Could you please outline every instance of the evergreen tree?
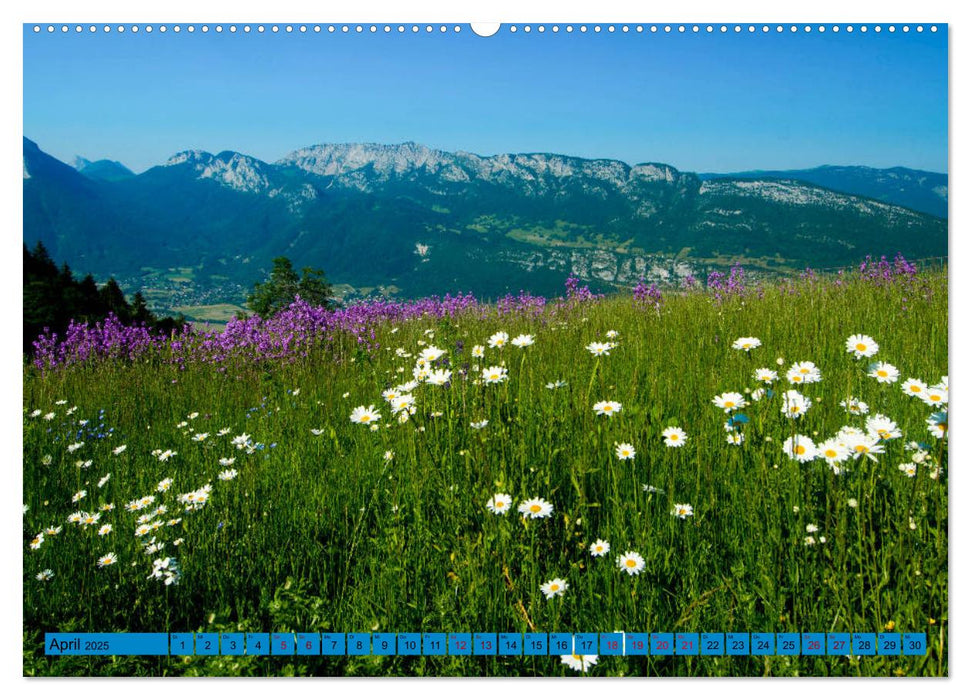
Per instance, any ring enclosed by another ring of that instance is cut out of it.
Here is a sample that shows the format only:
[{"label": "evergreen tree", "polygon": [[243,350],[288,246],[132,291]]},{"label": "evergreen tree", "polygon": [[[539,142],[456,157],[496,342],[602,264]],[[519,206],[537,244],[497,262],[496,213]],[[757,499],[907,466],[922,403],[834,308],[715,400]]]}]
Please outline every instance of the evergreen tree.
[{"label": "evergreen tree", "polygon": [[322,306],[330,310],[334,309],[337,305],[332,296],[333,292],[332,287],[327,281],[322,270],[308,267],[304,267],[298,289],[299,296],[309,303],[315,306]]},{"label": "evergreen tree", "polygon": [[84,314],[93,316],[102,317],[107,314],[107,309],[102,307],[102,302],[97,285],[92,275],[87,274],[78,285],[81,298],[81,308]]},{"label": "evergreen tree", "polygon": [[38,241],[32,253],[28,251],[25,243],[24,246],[24,274],[33,277],[52,277],[57,275],[57,268],[43,243]]},{"label": "evergreen tree", "polygon": [[133,322],[137,323],[150,325],[155,322],[155,315],[147,308],[147,303],[141,291],[137,291],[133,297],[131,307],[131,317]]},{"label": "evergreen tree", "polygon": [[128,322],[131,317],[131,309],[124,296],[123,292],[115,279],[112,276],[99,291],[99,296],[104,307],[108,313],[112,313],[116,316],[123,322]]},{"label": "evergreen tree", "polygon": [[322,270],[306,267],[302,269],[302,276],[298,276],[294,270],[291,261],[285,257],[278,257],[273,260],[273,269],[268,280],[254,285],[253,291],[248,298],[247,303],[251,310],[263,318],[269,317],[288,307],[298,297],[315,306],[323,306],[331,310],[336,305],[332,299],[332,287],[327,281]]},{"label": "evergreen tree", "polygon": [[32,253],[24,244],[23,251],[23,351],[29,354],[32,350],[32,343],[46,329],[62,337],[72,320],[92,323],[104,320],[109,313],[114,313],[124,323],[144,323],[151,329],[169,334],[184,327],[185,320],[182,314],[175,318],[167,317],[160,320],[149,310],[144,296],[139,292],[133,296],[133,304],[129,305],[120,286],[113,278],[100,288],[89,273],[80,282],[75,279],[70,268],[65,262],[59,269],[42,243],[38,243]]}]

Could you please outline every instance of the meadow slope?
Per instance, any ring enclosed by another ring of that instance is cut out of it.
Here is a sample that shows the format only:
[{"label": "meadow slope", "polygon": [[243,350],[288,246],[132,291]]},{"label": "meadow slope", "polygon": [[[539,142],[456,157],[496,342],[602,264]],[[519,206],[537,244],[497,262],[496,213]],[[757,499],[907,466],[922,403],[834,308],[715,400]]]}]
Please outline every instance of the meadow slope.
[{"label": "meadow slope", "polygon": [[[929,653],[920,657],[599,657],[591,675],[947,675],[947,402],[948,339],[946,271],[806,279],[763,288],[595,298],[573,289],[569,299],[502,309],[480,306],[451,314],[372,322],[364,332],[333,331],[301,353],[275,359],[231,352],[195,361],[191,342],[164,342],[132,359],[100,359],[24,370],[24,673],[34,675],[576,675],[559,657],[44,658],[43,631],[464,632],[574,631],[927,632]],[[880,348],[854,352],[847,339],[864,333]],[[892,364],[897,381],[877,379],[876,362]],[[738,338],[756,338],[748,350],[732,347]],[[601,557],[590,548],[598,539],[610,547]],[[777,373],[776,379],[757,380],[759,368]]]}]

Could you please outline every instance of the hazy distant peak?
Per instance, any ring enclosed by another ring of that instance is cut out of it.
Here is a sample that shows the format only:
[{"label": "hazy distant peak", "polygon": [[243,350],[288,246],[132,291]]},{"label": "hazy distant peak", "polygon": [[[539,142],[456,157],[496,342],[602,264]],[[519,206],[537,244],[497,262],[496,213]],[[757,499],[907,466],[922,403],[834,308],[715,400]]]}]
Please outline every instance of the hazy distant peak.
[{"label": "hazy distant peak", "polygon": [[114,181],[124,180],[134,176],[133,172],[123,164],[117,161],[106,159],[92,161],[86,158],[80,156],[76,156],[72,164],[75,169],[83,175],[91,179],[111,182]]}]

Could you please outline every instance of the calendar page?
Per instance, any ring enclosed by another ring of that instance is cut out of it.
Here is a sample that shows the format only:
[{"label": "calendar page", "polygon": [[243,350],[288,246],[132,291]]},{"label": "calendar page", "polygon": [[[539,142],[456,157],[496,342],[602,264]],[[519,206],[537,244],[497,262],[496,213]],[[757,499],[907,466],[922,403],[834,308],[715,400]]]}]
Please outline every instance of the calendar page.
[{"label": "calendar page", "polygon": [[948,663],[949,324],[948,22],[648,21],[415,21],[327,21],[325,9],[276,22],[268,5],[262,22],[25,21],[23,25],[22,668],[25,676],[592,677],[947,677]]}]

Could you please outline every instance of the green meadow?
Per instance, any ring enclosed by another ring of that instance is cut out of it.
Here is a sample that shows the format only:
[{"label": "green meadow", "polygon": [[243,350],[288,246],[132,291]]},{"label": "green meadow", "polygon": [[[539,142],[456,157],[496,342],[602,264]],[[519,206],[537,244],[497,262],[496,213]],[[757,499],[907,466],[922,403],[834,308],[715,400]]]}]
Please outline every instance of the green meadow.
[{"label": "green meadow", "polygon": [[[666,294],[659,308],[624,295],[547,308],[538,314],[475,313],[378,325],[372,352],[344,335],[293,362],[168,363],[163,354],[136,361],[98,361],[40,371],[25,361],[23,387],[23,665],[25,675],[720,676],[946,676],[948,672],[948,468],[946,418],[927,421],[948,406],[906,390],[909,378],[946,390],[948,367],[947,271],[881,283],[855,278],[789,282],[719,300],[701,292]],[[556,657],[46,657],[43,632],[885,632],[926,632],[929,651],[924,656],[600,657],[580,673]],[[422,352],[437,353],[425,372],[451,371],[448,383],[409,386]],[[797,459],[793,445],[816,447],[833,438],[839,458]],[[871,357],[855,357],[846,340],[863,333],[880,347]],[[820,381],[788,381],[791,367],[814,362]],[[870,376],[873,362],[887,362],[900,372],[894,383]],[[797,390],[805,400],[795,418],[786,414],[785,392]],[[382,394],[395,388],[414,402],[400,412]],[[860,448],[881,415],[895,426]],[[757,348],[735,349],[737,338],[758,338]],[[755,379],[762,368],[778,373],[771,383]],[[599,540],[610,549],[596,557],[590,547]],[[488,343],[499,332],[508,336],[499,348]],[[533,341],[522,348],[511,342],[521,334]],[[673,447],[666,429],[683,430]],[[729,391],[742,396],[724,408]],[[593,408],[614,401],[608,414]]]}]

